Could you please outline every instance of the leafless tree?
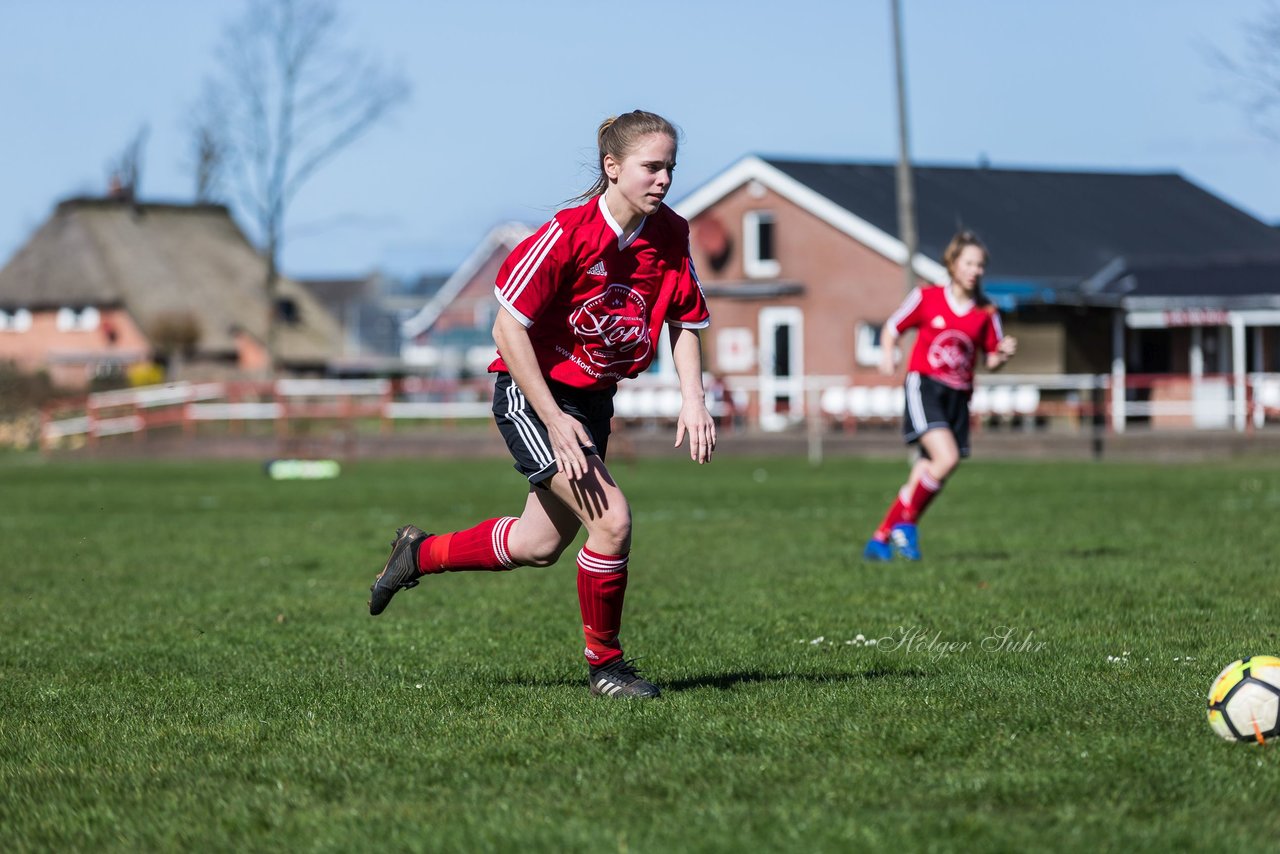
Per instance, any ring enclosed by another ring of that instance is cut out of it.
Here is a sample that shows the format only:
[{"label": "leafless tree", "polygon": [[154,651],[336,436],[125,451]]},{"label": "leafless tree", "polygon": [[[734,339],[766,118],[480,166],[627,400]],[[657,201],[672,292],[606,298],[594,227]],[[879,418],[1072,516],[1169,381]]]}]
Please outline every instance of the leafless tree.
[{"label": "leafless tree", "polygon": [[194,113],[188,127],[190,135],[189,162],[194,172],[195,186],[195,201],[200,204],[215,202],[222,198],[228,157],[226,147],[222,106],[215,92],[207,88],[204,99]]},{"label": "leafless tree", "polygon": [[1245,46],[1242,57],[1236,58],[1216,49],[1210,51],[1211,59],[1230,74],[1233,84],[1228,95],[1241,104],[1260,133],[1272,141],[1280,144],[1280,5],[1272,2],[1267,4],[1257,19],[1245,23]]},{"label": "leafless tree", "polygon": [[233,198],[256,226],[267,268],[265,285],[268,307],[266,345],[274,374],[280,360],[277,346],[279,261],[284,246],[286,213],[301,187],[329,160],[360,138],[409,96],[408,80],[342,44],[340,22],[336,7],[328,0],[249,0],[245,14],[227,28],[218,54],[219,70],[208,84],[195,127],[216,135],[215,145],[224,157]]}]

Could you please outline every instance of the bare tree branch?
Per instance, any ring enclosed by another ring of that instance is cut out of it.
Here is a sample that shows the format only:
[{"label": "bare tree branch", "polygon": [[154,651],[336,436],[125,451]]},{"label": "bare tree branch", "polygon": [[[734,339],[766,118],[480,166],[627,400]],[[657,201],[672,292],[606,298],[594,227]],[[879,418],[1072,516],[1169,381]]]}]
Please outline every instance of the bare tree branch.
[{"label": "bare tree branch", "polygon": [[208,203],[220,200],[224,189],[223,184],[230,160],[224,129],[226,121],[226,110],[215,92],[207,88],[199,106],[188,121],[188,131],[190,135],[189,164],[194,171],[195,199],[197,203]]},{"label": "bare tree branch", "polygon": [[217,144],[221,147],[238,206],[251,214],[268,268],[266,290],[272,313],[267,325],[267,346],[274,367],[279,358],[275,346],[275,296],[279,262],[285,241],[284,224],[289,207],[307,181],[327,163],[379,123],[409,96],[409,84],[404,78],[342,46],[338,11],[330,0],[250,0],[244,15],[227,29],[218,55],[219,72],[209,85],[215,95],[205,101],[222,105],[219,121],[204,121],[204,127],[220,129]]},{"label": "bare tree branch", "polygon": [[1258,18],[1245,24],[1245,48],[1241,57],[1237,59],[1218,49],[1210,50],[1210,60],[1226,73],[1233,83],[1226,96],[1239,104],[1260,134],[1273,142],[1280,143],[1280,5],[1271,0]]}]

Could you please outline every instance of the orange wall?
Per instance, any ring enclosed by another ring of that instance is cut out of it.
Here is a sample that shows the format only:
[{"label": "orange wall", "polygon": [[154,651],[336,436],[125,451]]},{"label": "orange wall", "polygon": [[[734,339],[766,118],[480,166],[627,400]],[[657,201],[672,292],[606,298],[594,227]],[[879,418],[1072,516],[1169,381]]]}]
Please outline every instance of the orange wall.
[{"label": "orange wall", "polygon": [[268,371],[270,367],[270,359],[265,345],[244,332],[238,332],[235,337],[237,353],[238,368],[242,371],[252,373],[259,373]]},{"label": "orange wall", "polygon": [[86,386],[92,379],[96,365],[115,363],[127,365],[150,359],[150,345],[129,314],[122,309],[102,309],[99,323],[96,329],[84,331],[60,331],[56,325],[57,310],[33,311],[32,327],[24,332],[0,331],[0,361],[14,362],[22,371],[47,370],[54,383],[63,387],[78,388]]}]

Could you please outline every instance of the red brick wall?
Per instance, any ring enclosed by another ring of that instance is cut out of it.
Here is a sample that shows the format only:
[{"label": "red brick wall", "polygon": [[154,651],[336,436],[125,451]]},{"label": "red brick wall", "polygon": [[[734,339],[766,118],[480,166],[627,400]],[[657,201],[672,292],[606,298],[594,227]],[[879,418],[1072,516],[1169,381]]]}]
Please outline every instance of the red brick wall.
[{"label": "red brick wall", "polygon": [[[494,252],[442,313],[432,328],[433,333],[458,328],[482,328],[487,331],[492,328],[492,321],[497,304],[494,294],[494,286],[501,264],[505,259],[506,251],[505,247],[501,252]],[[477,322],[477,316],[490,318],[485,322]]]},{"label": "red brick wall", "polygon": [[[767,188],[760,195],[743,186],[692,220],[695,236],[692,254],[705,287],[720,282],[769,281],[801,284],[802,294],[747,300],[725,297],[711,297],[712,326],[705,336],[709,364],[716,371],[716,331],[731,327],[747,327],[758,347],[758,314],[765,306],[793,306],[802,309],[804,320],[804,368],[806,375],[841,375],[866,381],[880,382],[874,367],[858,367],[855,363],[855,333],[860,322],[882,324],[905,296],[903,268]],[[755,210],[768,210],[774,218],[775,255],[779,264],[778,276],[768,279],[747,279],[743,262],[743,214]],[[721,269],[714,270],[708,250],[699,244],[697,230],[709,215],[717,218],[730,236],[731,250]]]}]

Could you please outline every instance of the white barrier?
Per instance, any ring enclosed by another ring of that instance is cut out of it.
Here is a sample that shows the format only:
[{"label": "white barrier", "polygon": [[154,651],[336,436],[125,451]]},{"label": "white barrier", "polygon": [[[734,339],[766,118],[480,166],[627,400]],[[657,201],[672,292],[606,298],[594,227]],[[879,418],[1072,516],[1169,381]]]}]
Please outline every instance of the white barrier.
[{"label": "white barrier", "polygon": [[284,415],[284,408],[280,403],[266,402],[231,402],[227,403],[197,403],[189,404],[183,413],[187,419],[201,421],[215,421],[274,420]]},{"label": "white barrier", "polygon": [[183,382],[177,383],[91,393],[87,399],[88,408],[101,409],[128,406],[147,408],[184,403],[189,401],[214,399],[225,396],[224,384],[215,382],[194,384]]},{"label": "white barrier", "polygon": [[275,394],[286,397],[341,397],[364,396],[382,396],[390,392],[390,382],[384,379],[352,380],[322,379],[280,379],[274,385]]},{"label": "white barrier", "polygon": [[[181,383],[89,394],[84,416],[68,410],[67,417],[45,420],[41,434],[46,443],[80,435],[96,436],[119,435],[182,422],[251,421],[320,417],[306,409],[305,397],[357,398],[382,397],[376,405],[348,414],[324,416],[422,420],[487,420],[492,416],[489,400],[390,401],[393,386],[389,380],[285,379],[258,393],[274,394],[274,401],[228,401],[225,383]],[[1032,416],[1067,411],[1075,404],[1088,405],[1109,378],[1090,375],[1001,375],[997,378],[980,377],[969,405],[974,416]],[[816,412],[830,419],[895,419],[902,416],[905,395],[901,384],[849,385],[847,377],[811,376],[804,379],[806,394],[795,413]],[[642,378],[620,386],[614,399],[615,415],[625,419],[677,419],[683,401],[678,387],[669,382]],[[1280,407],[1280,373],[1248,375],[1253,425],[1258,426],[1275,419]],[[1202,400],[1129,400],[1124,403],[1130,417],[1201,415],[1210,402]],[[717,417],[728,411],[720,397],[732,399],[734,413],[749,414],[760,389],[755,377],[736,377],[707,403]],[[166,406],[177,407],[172,414],[153,411]],[[1213,403],[1218,406],[1235,405],[1233,400]]]},{"label": "white barrier", "polygon": [[[900,386],[832,386],[822,389],[819,395],[819,407],[824,414],[837,418],[851,417],[860,419],[871,418],[893,418],[901,415],[904,407],[904,389]],[[970,405],[971,412],[977,415],[1030,415],[1036,413],[1040,405],[1041,393],[1037,386],[1028,384],[995,386],[979,386],[975,389]],[[1276,392],[1280,399],[1280,387]]]},{"label": "white barrier", "polygon": [[446,420],[474,418],[489,418],[492,414],[491,404],[486,402],[392,402],[384,408],[384,416],[388,418],[419,419],[442,419]]},{"label": "white barrier", "polygon": [[1272,376],[1255,378],[1255,399],[1258,405],[1266,409],[1280,409],[1280,378]]}]

